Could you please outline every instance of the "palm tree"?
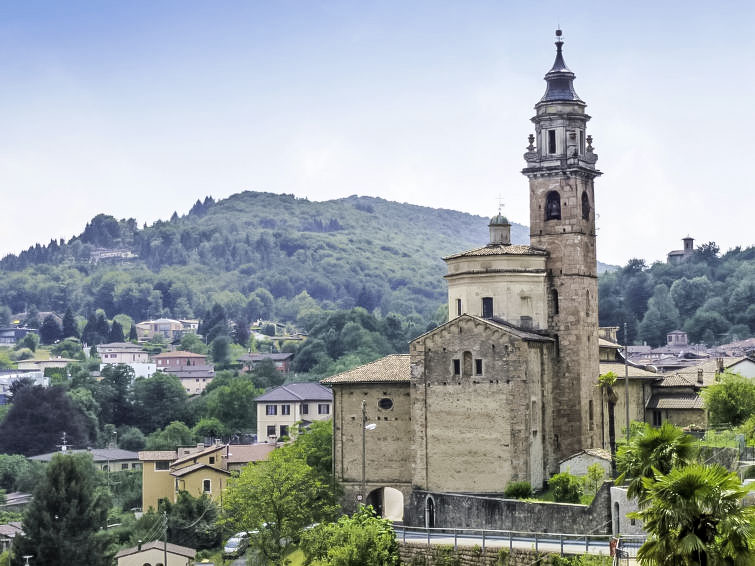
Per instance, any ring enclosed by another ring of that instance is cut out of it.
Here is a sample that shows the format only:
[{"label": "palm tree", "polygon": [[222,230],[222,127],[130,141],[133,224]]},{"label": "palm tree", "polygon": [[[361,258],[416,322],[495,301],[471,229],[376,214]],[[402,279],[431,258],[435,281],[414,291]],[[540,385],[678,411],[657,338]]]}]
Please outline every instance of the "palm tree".
[{"label": "palm tree", "polygon": [[655,477],[642,479],[647,495],[643,500],[644,509],[631,515],[642,520],[649,537],[638,552],[638,559],[643,566],[742,566],[755,564],[755,507],[742,507],[741,501],[750,489],[743,486],[737,476],[719,465],[707,466],[698,464],[673,469],[667,474],[656,473]]},{"label": "palm tree", "polygon": [[616,479],[617,483],[623,482],[625,478],[630,478],[627,494],[629,498],[639,497],[643,499],[647,490],[644,480],[649,479],[651,483],[656,474],[668,474],[673,468],[687,465],[693,462],[696,450],[693,437],[684,433],[681,429],[666,421],[660,428],[655,428],[646,423],[630,439],[629,444],[622,446],[617,455],[617,466],[621,475]]},{"label": "palm tree", "polygon": [[617,376],[614,372],[610,371],[599,376],[599,385],[604,391],[608,406],[609,441],[609,445],[611,456],[611,475],[614,479],[617,474],[617,463],[615,425],[615,406],[619,397],[614,393],[613,386],[617,380]]}]

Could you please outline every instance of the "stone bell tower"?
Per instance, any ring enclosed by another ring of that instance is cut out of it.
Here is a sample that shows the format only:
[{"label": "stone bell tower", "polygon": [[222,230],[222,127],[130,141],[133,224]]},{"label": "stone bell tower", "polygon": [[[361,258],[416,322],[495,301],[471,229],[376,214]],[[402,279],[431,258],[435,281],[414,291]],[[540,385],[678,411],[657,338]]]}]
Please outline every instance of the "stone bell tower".
[{"label": "stone bell tower", "polygon": [[530,196],[530,245],[547,251],[548,330],[557,338],[557,367],[554,373],[553,398],[554,446],[558,455],[565,458],[583,448],[600,446],[600,397],[597,383],[599,372],[597,297],[597,278],[594,179],[602,173],[594,167],[598,156],[593,152],[592,141],[586,130],[590,117],[585,112],[586,104],[579,97],[573,87],[574,74],[565,64],[562,52],[563,43],[561,30],[556,30],[556,57],[552,67],[545,76],[547,86],[545,94],[535,107],[535,135],[529,135],[529,145],[524,156],[527,164],[522,173],[529,178]]}]

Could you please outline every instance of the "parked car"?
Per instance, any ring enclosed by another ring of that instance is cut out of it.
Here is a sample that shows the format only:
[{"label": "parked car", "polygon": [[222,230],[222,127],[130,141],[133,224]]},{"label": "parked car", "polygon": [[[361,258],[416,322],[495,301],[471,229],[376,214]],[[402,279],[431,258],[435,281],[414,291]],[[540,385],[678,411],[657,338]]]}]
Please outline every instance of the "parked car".
[{"label": "parked car", "polygon": [[223,548],[223,555],[226,557],[237,557],[242,556],[248,547],[249,543],[249,533],[245,532],[239,532],[230,537]]}]

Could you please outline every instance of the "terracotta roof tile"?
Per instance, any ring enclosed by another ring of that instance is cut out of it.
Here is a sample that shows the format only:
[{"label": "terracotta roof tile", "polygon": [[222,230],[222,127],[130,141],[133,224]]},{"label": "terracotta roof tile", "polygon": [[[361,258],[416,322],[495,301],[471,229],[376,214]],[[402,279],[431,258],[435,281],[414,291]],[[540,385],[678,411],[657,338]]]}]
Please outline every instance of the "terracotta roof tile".
[{"label": "terracotta roof tile", "polygon": [[660,394],[656,393],[651,396],[647,404],[647,409],[704,409],[703,399],[698,395],[693,393],[687,394],[683,393],[675,394]]},{"label": "terracotta roof tile", "polygon": [[139,460],[146,461],[166,461],[164,460],[172,461],[176,459],[177,455],[176,451],[139,451],[138,456]]},{"label": "terracotta roof tile", "polygon": [[467,257],[491,256],[498,255],[530,255],[543,256],[547,255],[547,251],[527,245],[516,245],[490,244],[485,246],[450,255],[443,258],[445,260]]},{"label": "terracotta roof tile", "polygon": [[369,383],[410,382],[409,354],[393,354],[353,369],[321,380],[322,384],[361,383]]}]

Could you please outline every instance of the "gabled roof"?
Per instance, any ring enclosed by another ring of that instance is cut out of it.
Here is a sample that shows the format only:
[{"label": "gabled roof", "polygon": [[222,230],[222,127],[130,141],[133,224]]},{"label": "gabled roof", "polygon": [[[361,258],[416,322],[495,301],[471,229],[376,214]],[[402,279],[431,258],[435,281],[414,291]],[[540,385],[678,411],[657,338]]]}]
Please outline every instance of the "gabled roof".
[{"label": "gabled roof", "polygon": [[274,361],[284,361],[289,359],[293,357],[293,353],[253,353],[249,354],[245,354],[239,357],[238,360],[243,361],[260,361],[268,359]]},{"label": "gabled roof", "polygon": [[165,451],[142,451],[138,452],[138,456],[139,460],[146,461],[171,461],[175,460],[177,456],[177,452],[175,451],[163,450]]},{"label": "gabled roof", "polygon": [[182,477],[190,474],[196,471],[204,468],[208,468],[223,474],[230,475],[230,472],[218,467],[203,463],[199,463],[172,471],[171,470],[170,474],[175,477]]},{"label": "gabled roof", "polygon": [[517,255],[548,256],[548,252],[544,250],[527,245],[505,244],[488,244],[488,245],[454,254],[442,258],[444,261],[466,257],[494,256]]},{"label": "gabled roof", "polygon": [[229,445],[229,452],[226,460],[228,464],[234,464],[254,462],[265,460],[269,457],[270,453],[276,448],[276,444],[269,444],[261,443],[250,445]]},{"label": "gabled roof", "polygon": [[410,356],[407,354],[394,354],[379,359],[375,361],[321,380],[321,383],[331,384],[352,383],[397,383],[410,381]]},{"label": "gabled roof", "polygon": [[[141,545],[141,551],[155,549],[162,550],[166,548],[169,553],[192,558],[196,557],[196,550],[194,549],[170,543],[165,543],[161,541],[150,541]],[[131,555],[140,552],[139,547],[132,547],[121,550],[116,554],[115,558],[119,558]]]},{"label": "gabled roof", "polygon": [[695,393],[672,393],[668,394],[662,393],[654,393],[647,402],[647,409],[704,409],[703,399]]},{"label": "gabled roof", "polygon": [[[611,371],[615,373],[619,379],[623,379],[625,372],[625,364],[618,362],[605,362],[601,361],[599,364],[599,370],[601,375]],[[628,374],[630,378],[641,378],[660,379],[660,375],[629,364],[628,365]]]},{"label": "gabled roof", "polygon": [[463,314],[441,325],[414,338],[413,342],[437,332],[464,319],[470,319],[488,326],[502,330],[519,338],[527,341],[554,342],[554,339],[548,336],[519,328],[503,320],[496,318],[488,319],[468,314]]},{"label": "gabled roof", "polygon": [[574,458],[581,456],[582,454],[586,454],[590,456],[605,460],[610,462],[612,458],[609,450],[598,448],[586,448],[566,458],[562,459],[559,463],[560,464],[564,463]]},{"label": "gabled roof", "polygon": [[179,357],[184,358],[206,358],[206,355],[198,354],[192,352],[184,351],[173,351],[169,352],[163,352],[152,357],[156,359],[171,358]]},{"label": "gabled roof", "polygon": [[65,452],[60,451],[37,455],[28,459],[44,462],[49,462],[57,454],[68,454],[87,453],[91,454],[94,462],[103,462],[110,461],[114,462],[126,460],[137,460],[139,453],[116,448],[107,448],[101,449],[94,448],[90,449],[72,449]]},{"label": "gabled roof", "polygon": [[226,445],[222,444],[216,444],[209,447],[203,449],[199,451],[191,453],[176,459],[171,465],[173,466],[181,464],[185,462],[193,460],[206,455],[212,454],[222,449],[225,449]]},{"label": "gabled roof", "polygon": [[277,387],[256,398],[255,401],[261,402],[286,401],[296,402],[301,401],[332,401],[332,391],[318,383],[292,383]]}]

